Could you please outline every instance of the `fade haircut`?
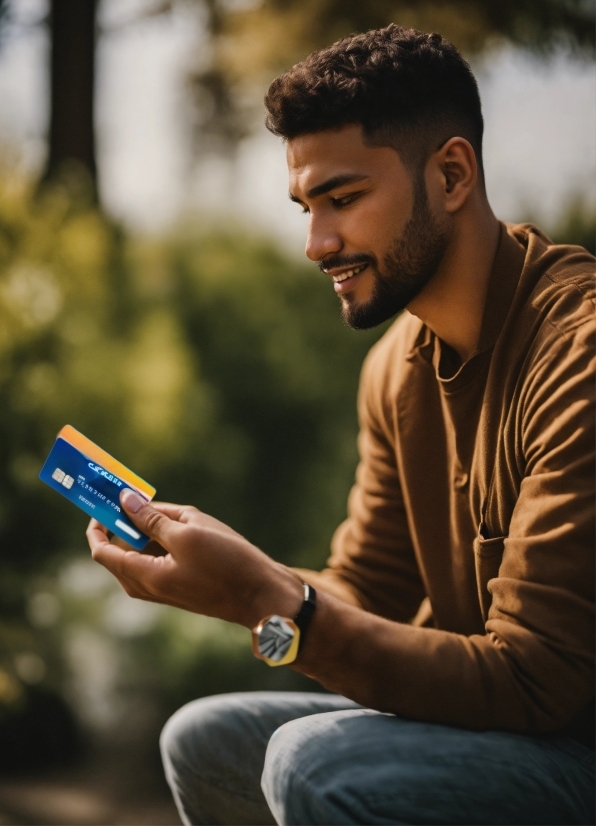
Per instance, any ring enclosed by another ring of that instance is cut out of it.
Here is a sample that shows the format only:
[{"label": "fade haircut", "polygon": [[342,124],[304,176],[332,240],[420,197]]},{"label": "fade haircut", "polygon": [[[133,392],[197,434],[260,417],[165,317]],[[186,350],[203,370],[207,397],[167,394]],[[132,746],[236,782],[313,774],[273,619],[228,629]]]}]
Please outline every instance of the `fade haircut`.
[{"label": "fade haircut", "polygon": [[314,52],[273,81],[265,97],[267,129],[286,140],[347,125],[360,124],[363,128],[365,142],[370,145],[394,147],[408,167],[418,172],[431,154],[452,137],[459,136],[469,141],[475,152],[481,181],[483,177],[482,154],[483,119],[477,83],[469,66],[454,45],[436,33],[427,33],[391,24],[384,28],[343,38],[327,48]]}]

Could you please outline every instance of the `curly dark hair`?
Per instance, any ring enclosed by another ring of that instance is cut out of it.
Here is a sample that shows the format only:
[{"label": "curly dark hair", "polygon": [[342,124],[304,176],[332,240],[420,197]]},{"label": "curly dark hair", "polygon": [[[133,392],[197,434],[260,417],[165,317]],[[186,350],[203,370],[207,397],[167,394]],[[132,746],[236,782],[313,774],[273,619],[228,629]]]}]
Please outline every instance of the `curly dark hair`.
[{"label": "curly dark hair", "polygon": [[373,145],[389,145],[396,149],[406,164],[417,167],[452,136],[465,137],[474,147],[481,175],[483,122],[478,87],[471,69],[454,45],[436,33],[427,33],[391,24],[384,28],[343,38],[327,48],[314,52],[273,81],[265,97],[267,111],[266,126],[271,132],[288,140],[303,135],[352,124],[362,124],[366,142]]}]

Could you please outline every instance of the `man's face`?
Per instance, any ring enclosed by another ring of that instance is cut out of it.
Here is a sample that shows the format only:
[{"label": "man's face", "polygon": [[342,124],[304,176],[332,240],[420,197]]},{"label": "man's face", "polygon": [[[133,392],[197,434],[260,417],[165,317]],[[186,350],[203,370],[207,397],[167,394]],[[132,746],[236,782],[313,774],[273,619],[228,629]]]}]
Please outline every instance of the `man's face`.
[{"label": "man's face", "polygon": [[428,201],[423,171],[413,177],[394,148],[365,145],[361,126],[347,126],[339,129],[301,136],[288,142],[287,151],[291,198],[301,204],[310,217],[305,254],[333,279],[334,288],[341,300],[343,318],[353,328],[366,329],[385,321],[407,306],[422,290],[435,273],[443,258],[450,241],[449,225],[435,217]]}]

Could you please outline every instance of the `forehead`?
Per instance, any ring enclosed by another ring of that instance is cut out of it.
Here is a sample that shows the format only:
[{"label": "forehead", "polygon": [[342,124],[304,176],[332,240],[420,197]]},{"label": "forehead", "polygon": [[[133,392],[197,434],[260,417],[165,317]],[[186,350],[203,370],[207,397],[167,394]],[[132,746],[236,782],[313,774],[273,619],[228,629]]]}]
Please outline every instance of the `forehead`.
[{"label": "forehead", "polygon": [[405,174],[405,168],[396,150],[386,146],[381,147],[368,145],[364,142],[362,127],[358,125],[350,125],[336,129],[303,135],[288,141],[286,152],[289,176],[290,192],[297,197],[302,197],[309,190],[328,179],[342,175],[357,175],[375,178],[391,177]]}]

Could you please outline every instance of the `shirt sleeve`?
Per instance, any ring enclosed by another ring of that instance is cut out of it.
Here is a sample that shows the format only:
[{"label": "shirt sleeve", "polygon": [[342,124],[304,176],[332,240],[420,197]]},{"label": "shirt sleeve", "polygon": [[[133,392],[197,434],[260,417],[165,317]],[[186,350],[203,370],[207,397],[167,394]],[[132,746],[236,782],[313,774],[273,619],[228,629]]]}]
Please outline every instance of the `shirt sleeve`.
[{"label": "shirt sleeve", "polygon": [[351,597],[350,601],[366,610],[395,621],[408,622],[416,615],[425,593],[410,537],[396,463],[395,452],[377,412],[382,404],[375,366],[376,353],[374,349],[364,363],[358,400],[360,430],[358,442],[360,459],[356,474],[356,482],[351,491],[348,502],[348,517],[337,529],[332,540],[330,558],[325,569],[314,578],[310,572],[299,572],[312,583],[341,597],[340,588]]}]

